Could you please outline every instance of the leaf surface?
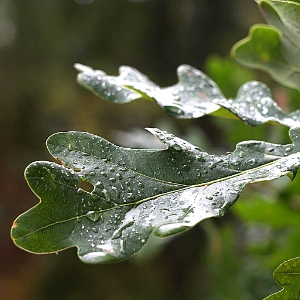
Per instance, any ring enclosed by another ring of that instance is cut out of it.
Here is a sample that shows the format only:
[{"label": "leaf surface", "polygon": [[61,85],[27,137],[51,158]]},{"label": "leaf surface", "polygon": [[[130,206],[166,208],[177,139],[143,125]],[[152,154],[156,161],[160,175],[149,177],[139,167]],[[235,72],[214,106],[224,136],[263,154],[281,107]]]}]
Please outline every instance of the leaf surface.
[{"label": "leaf surface", "polygon": [[200,71],[188,65],[182,65],[177,68],[178,83],[171,87],[161,88],[150,80],[148,77],[133,68],[125,66],[120,67],[119,72],[119,76],[111,76],[107,75],[102,71],[94,70],[88,67],[78,64],[74,65],[80,72],[77,77],[77,81],[83,86],[89,89],[99,96],[107,100],[118,103],[123,103],[130,102],[134,100],[142,98],[156,102],[160,106],[169,114],[178,118],[197,118],[215,111],[221,108],[212,102],[213,99],[223,99],[224,97],[218,87],[210,78]]},{"label": "leaf surface", "polygon": [[[71,247],[77,247],[80,260],[89,263],[99,263],[123,260],[140,250],[146,242],[151,232],[162,237],[185,231],[206,218],[223,216],[228,209],[238,198],[246,184],[261,181],[274,179],[286,175],[293,178],[300,163],[300,147],[299,143],[300,129],[290,129],[290,136],[293,143],[288,145],[279,145],[256,141],[240,142],[233,153],[222,156],[211,155],[185,141],[158,129],[147,129],[153,134],[167,147],[162,150],[144,150],[119,147],[97,136],[82,132],[69,132],[53,134],[47,141],[48,151],[63,164],[41,161],[30,164],[24,172],[29,185],[40,199],[40,203],[17,218],[12,229],[12,238],[19,247],[35,253],[52,253]],[[93,187],[89,190],[80,186],[85,181]]]},{"label": "leaf surface", "polygon": [[249,36],[235,45],[232,50],[232,54],[235,59],[246,66],[266,71],[277,81],[289,87],[300,89],[300,64],[299,60],[300,40],[300,1],[270,0],[259,0],[258,3],[260,11],[262,15],[269,25],[255,25],[250,30]]},{"label": "leaf surface", "polygon": [[143,98],[154,101],[158,104],[169,114],[178,118],[197,118],[208,114],[221,117],[234,118],[238,117],[245,123],[249,125],[256,126],[269,122],[276,122],[291,128],[299,126],[300,116],[300,111],[296,111],[288,114],[284,113],[272,98],[270,90],[265,84],[255,81],[251,81],[241,86],[235,99],[226,99],[221,92],[216,84],[208,77],[200,71],[187,65],[183,65],[178,68],[178,75],[179,81],[176,85],[166,88],[160,88],[137,70],[129,67],[120,67],[120,75],[116,77],[106,75],[103,71],[95,70],[88,67],[77,64],[77,69],[81,71],[78,75],[78,82],[99,96],[107,100],[117,103],[124,103]]},{"label": "leaf surface", "polygon": [[265,298],[265,300],[291,300],[291,299],[295,300],[300,299],[300,258],[296,257],[285,262],[278,266],[273,275],[275,280],[283,289],[280,291]]},{"label": "leaf surface", "polygon": [[270,89],[264,84],[260,82],[252,81],[245,84],[239,89],[236,99],[222,100],[214,100],[213,102],[229,110],[236,115],[245,123],[252,126],[257,126],[269,122],[275,122],[290,128],[300,126],[300,111],[298,110],[291,113],[284,113],[282,110],[272,98]]}]

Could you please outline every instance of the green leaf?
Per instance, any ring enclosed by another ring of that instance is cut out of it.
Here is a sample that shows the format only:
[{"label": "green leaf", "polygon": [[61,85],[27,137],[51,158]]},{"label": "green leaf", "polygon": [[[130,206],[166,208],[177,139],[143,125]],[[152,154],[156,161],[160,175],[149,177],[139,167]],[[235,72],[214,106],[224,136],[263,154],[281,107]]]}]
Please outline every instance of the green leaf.
[{"label": "green leaf", "polygon": [[[25,176],[29,185],[36,195],[41,199],[40,203],[17,218],[12,229],[12,238],[19,247],[35,253],[50,253],[77,246],[80,259],[88,263],[96,263],[116,261],[125,259],[141,249],[152,231],[158,236],[164,237],[187,230],[205,218],[223,216],[230,206],[234,204],[246,184],[273,179],[286,175],[293,178],[300,163],[300,129],[290,129],[290,137],[294,144],[278,145],[265,142],[253,141],[239,143],[233,153],[222,156],[211,155],[185,141],[158,129],[147,129],[167,146],[162,150],[144,150],[118,147],[101,138],[91,134],[82,132],[69,132],[53,134],[47,141],[48,151],[64,165],[48,162],[35,162],[26,167]],[[83,188],[83,183],[89,183],[90,188]]]},{"label": "green leaf", "polygon": [[282,290],[265,298],[265,300],[292,300],[300,299],[300,258],[298,257],[289,260],[285,262],[278,266],[274,273],[274,278],[277,283],[283,288]]},{"label": "green leaf", "polygon": [[267,86],[262,83],[255,81],[248,82],[240,87],[236,99],[226,99],[213,81],[200,71],[187,65],[183,65],[178,68],[179,83],[169,88],[160,88],[153,83],[146,77],[133,68],[127,67],[120,67],[120,75],[117,77],[105,75],[104,71],[95,71],[88,67],[80,65],[76,65],[77,69],[82,71],[78,75],[78,82],[94,92],[99,96],[113,102],[119,103],[123,103],[138,99],[142,97],[152,100],[159,104],[168,113],[178,118],[196,118],[208,114],[221,117],[234,118],[238,117],[245,123],[249,125],[256,126],[269,122],[276,122],[291,128],[299,126],[300,116],[300,110],[289,114],[284,113],[272,98],[271,92]]},{"label": "green leaf", "polygon": [[177,71],[179,82],[173,86],[165,88],[161,88],[135,69],[130,67],[122,66],[119,70],[120,76],[108,76],[102,71],[94,70],[89,67],[78,64],[74,65],[80,72],[77,77],[77,81],[83,86],[94,92],[97,95],[107,100],[118,103],[123,103],[130,102],[134,100],[142,98],[156,102],[159,105],[169,114],[177,118],[197,118],[210,113],[214,112],[221,107],[211,102],[214,99],[223,99],[224,97],[218,87],[210,78],[200,71],[188,65],[183,65],[179,66]]},{"label": "green leaf", "polygon": [[243,85],[239,90],[235,100],[230,99],[228,100],[214,100],[213,102],[229,110],[240,118],[245,123],[252,126],[257,126],[269,122],[275,122],[290,128],[300,126],[300,110],[298,110],[288,114],[284,113],[274,100],[273,101],[270,89],[264,83],[253,81]]},{"label": "green leaf", "polygon": [[300,26],[300,1],[262,0],[258,2],[261,13],[269,25],[255,25],[250,30],[249,36],[235,45],[232,50],[232,54],[236,60],[246,66],[266,71],[277,81],[289,87],[300,89],[300,64],[299,60],[300,40],[299,34]]}]

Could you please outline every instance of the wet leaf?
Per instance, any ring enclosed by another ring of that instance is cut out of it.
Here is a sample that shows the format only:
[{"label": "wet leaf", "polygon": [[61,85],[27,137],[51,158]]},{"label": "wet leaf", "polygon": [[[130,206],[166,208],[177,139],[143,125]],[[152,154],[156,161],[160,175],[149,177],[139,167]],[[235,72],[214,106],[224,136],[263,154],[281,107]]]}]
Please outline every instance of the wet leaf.
[{"label": "wet leaf", "polygon": [[243,85],[239,90],[236,99],[222,100],[214,100],[215,103],[229,110],[240,118],[245,123],[249,125],[256,126],[269,122],[274,122],[279,123],[290,128],[300,126],[300,111],[298,110],[288,114],[283,112],[277,104],[272,98],[270,89],[264,83],[253,81]]},{"label": "wet leaf", "polygon": [[[47,141],[48,151],[64,165],[41,161],[30,164],[24,172],[29,185],[36,195],[41,199],[40,203],[17,218],[12,229],[12,238],[19,247],[35,253],[52,253],[71,247],[77,247],[80,260],[89,263],[98,263],[124,260],[141,249],[152,231],[158,236],[164,237],[187,230],[205,218],[223,216],[238,198],[246,184],[261,181],[274,179],[286,175],[293,178],[300,163],[300,129],[290,129],[290,136],[293,143],[288,145],[278,145],[265,142],[251,141],[239,143],[233,153],[219,157],[209,154],[185,141],[158,129],[147,129],[165,145],[167,149],[157,150],[144,150],[119,147],[97,136],[82,132],[69,132],[53,134]],[[88,183],[93,187],[84,189],[83,182]]]},{"label": "wet leaf", "polygon": [[200,71],[187,65],[183,65],[178,68],[178,74],[179,80],[178,84],[168,88],[161,88],[154,84],[144,75],[132,68],[128,67],[120,67],[120,76],[116,77],[107,75],[101,71],[95,71],[88,67],[77,64],[77,68],[82,72],[78,74],[78,82],[94,92],[99,96],[116,103],[122,103],[129,102],[136,99],[143,98],[149,99],[156,102],[168,113],[178,118],[197,118],[208,114],[221,117],[230,118],[239,118],[248,125],[257,126],[264,123],[271,122],[276,122],[289,127],[297,127],[300,120],[300,111],[296,111],[288,114],[284,113],[272,98],[271,92],[265,84],[255,81],[249,82],[241,86],[235,99],[226,99],[221,92],[215,83]]},{"label": "wet leaf", "polygon": [[289,260],[285,262],[278,266],[274,273],[274,278],[277,283],[283,288],[282,290],[265,298],[265,300],[289,300],[293,299],[295,300],[300,299],[300,258],[298,257]]},{"label": "wet leaf", "polygon": [[250,30],[249,36],[235,45],[231,51],[235,59],[246,66],[266,71],[277,81],[289,87],[300,89],[300,64],[299,60],[300,40],[299,34],[300,26],[300,1],[270,0],[259,0],[258,3],[260,11],[262,15],[269,25],[255,25]]},{"label": "wet leaf", "polygon": [[111,76],[107,75],[102,71],[94,70],[88,67],[78,64],[74,65],[80,72],[77,77],[77,81],[83,86],[89,89],[99,96],[107,100],[118,103],[125,103],[142,98],[156,102],[159,105],[169,114],[178,118],[197,118],[215,111],[221,107],[211,102],[214,99],[223,99],[224,97],[218,87],[210,78],[200,71],[190,66],[186,65],[179,66],[177,71],[179,82],[173,86],[165,88],[161,88],[135,69],[130,67],[122,66],[119,70],[120,76]]}]

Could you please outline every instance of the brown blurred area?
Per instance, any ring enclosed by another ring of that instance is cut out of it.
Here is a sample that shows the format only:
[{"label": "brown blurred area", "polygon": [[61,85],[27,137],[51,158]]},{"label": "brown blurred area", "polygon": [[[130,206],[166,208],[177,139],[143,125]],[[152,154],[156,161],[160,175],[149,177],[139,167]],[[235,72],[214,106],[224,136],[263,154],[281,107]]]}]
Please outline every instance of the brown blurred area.
[{"label": "brown blurred area", "polygon": [[212,53],[227,56],[233,44],[247,34],[249,25],[255,22],[258,14],[254,1],[244,0],[147,0],[143,1],[117,0],[0,0],[0,177],[0,296],[1,300],[92,299],[209,299],[209,292],[213,284],[207,282],[207,266],[203,260],[211,246],[218,257],[222,255],[216,245],[210,245],[204,228],[198,227],[183,235],[165,243],[158,254],[147,260],[131,259],[120,264],[100,266],[83,265],[77,258],[75,248],[53,255],[34,255],[17,248],[10,239],[10,227],[17,216],[39,202],[29,189],[23,176],[24,170],[29,163],[38,160],[52,160],[45,147],[45,139],[54,132],[69,130],[87,131],[114,141],[114,132],[154,126],[165,119],[184,132],[185,124],[205,125],[204,121],[194,120],[189,122],[172,120],[163,113],[159,107],[147,102],[136,102],[124,105],[115,105],[99,99],[76,84],[75,63],[82,63],[111,74],[117,74],[119,65],[129,65],[148,75],[152,80],[162,86],[176,83],[176,69],[178,65],[185,63],[201,69],[207,56]]}]

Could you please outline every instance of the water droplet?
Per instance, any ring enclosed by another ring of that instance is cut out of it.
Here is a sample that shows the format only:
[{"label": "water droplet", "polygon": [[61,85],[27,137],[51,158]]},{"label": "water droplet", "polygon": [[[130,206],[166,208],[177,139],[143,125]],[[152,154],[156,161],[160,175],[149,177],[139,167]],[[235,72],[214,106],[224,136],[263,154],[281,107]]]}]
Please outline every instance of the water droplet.
[{"label": "water droplet", "polygon": [[290,152],[294,149],[292,147],[288,147],[284,150],[287,152]]},{"label": "water droplet", "polygon": [[212,169],[216,168],[217,164],[213,161],[212,161],[208,163],[208,167],[211,169]]},{"label": "water droplet", "polygon": [[109,192],[105,189],[102,190],[102,191],[106,200],[109,201],[111,200],[111,196]]},{"label": "water droplet", "polygon": [[200,162],[205,162],[206,161],[204,157],[200,156],[198,158],[197,156],[197,161]]},{"label": "water droplet", "polygon": [[189,165],[183,165],[182,170],[186,171],[187,173],[189,171],[190,167]]},{"label": "water droplet", "polygon": [[112,183],[115,183],[116,182],[116,178],[112,177],[110,179],[109,177],[109,181]]},{"label": "water droplet", "polygon": [[97,181],[95,185],[95,188],[99,189],[99,188],[103,189],[104,186],[102,182],[98,181]]},{"label": "water droplet", "polygon": [[129,200],[130,199],[134,199],[134,197],[135,197],[133,193],[129,193],[127,195]]},{"label": "water droplet", "polygon": [[94,222],[96,222],[100,220],[100,213],[97,211],[89,211],[86,215],[86,217],[90,220]]},{"label": "water droplet", "polygon": [[83,195],[83,189],[79,188],[77,190],[77,194],[81,195],[82,193]]},{"label": "water droplet", "polygon": [[234,160],[231,162],[233,166],[239,166],[240,165],[240,161],[236,160]]},{"label": "water droplet", "polygon": [[98,233],[98,228],[92,227],[91,229],[94,233]]},{"label": "water droplet", "polygon": [[117,172],[116,177],[120,180],[124,179],[123,178],[122,174],[118,173]]},{"label": "water droplet", "polygon": [[182,147],[181,146],[177,144],[173,144],[172,147],[174,150],[178,151],[182,151]]},{"label": "water droplet", "polygon": [[143,182],[138,182],[138,186],[142,188],[144,188],[145,187]]}]

